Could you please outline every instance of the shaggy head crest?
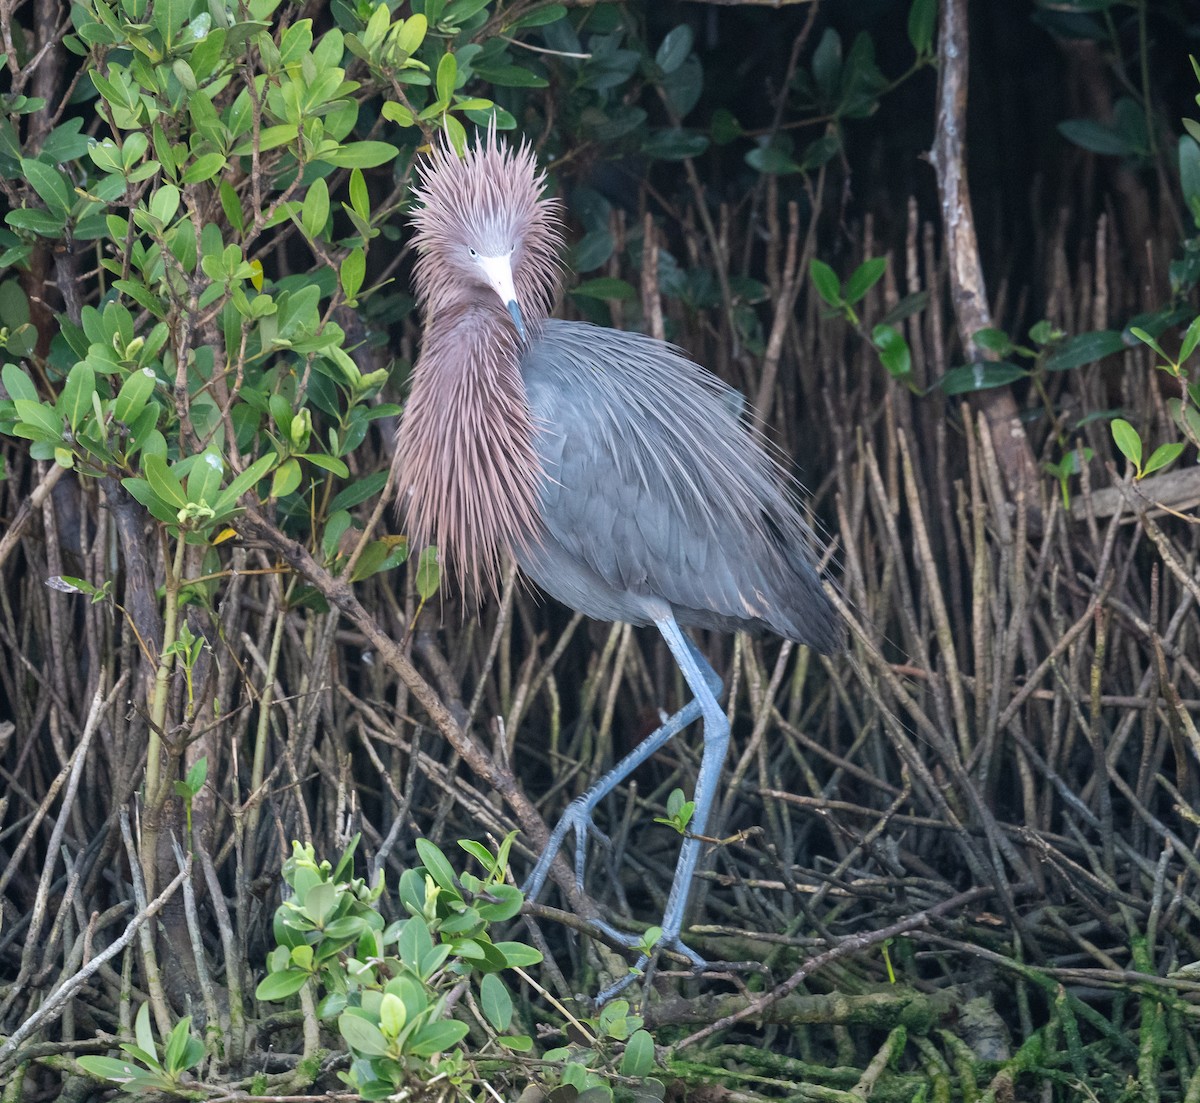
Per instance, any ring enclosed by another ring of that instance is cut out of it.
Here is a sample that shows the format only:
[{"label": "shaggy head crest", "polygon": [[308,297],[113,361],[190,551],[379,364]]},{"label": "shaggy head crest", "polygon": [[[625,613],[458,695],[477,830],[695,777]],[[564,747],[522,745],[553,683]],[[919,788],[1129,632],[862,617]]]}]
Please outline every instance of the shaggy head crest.
[{"label": "shaggy head crest", "polygon": [[418,297],[427,325],[442,310],[492,293],[473,258],[476,253],[486,256],[510,255],[517,301],[528,325],[535,329],[549,316],[560,289],[561,267],[559,256],[561,229],[558,200],[544,196],[546,176],[538,167],[532,146],[525,143],[516,148],[499,140],[493,127],[460,159],[447,140],[435,146],[422,167],[415,194],[419,204],[410,217],[416,232],[413,243],[419,255],[414,274]]},{"label": "shaggy head crest", "polygon": [[544,196],[545,179],[529,146],[509,147],[491,130],[460,160],[447,141],[435,146],[421,172],[413,221],[418,256],[413,279],[424,322],[422,349],[414,370],[412,390],[401,421],[395,458],[398,504],[416,545],[436,544],[468,591],[498,590],[502,557],[540,538],[538,495],[542,472],[520,366],[526,335],[536,336],[554,304],[560,283],[559,250],[561,243],[557,202]]}]

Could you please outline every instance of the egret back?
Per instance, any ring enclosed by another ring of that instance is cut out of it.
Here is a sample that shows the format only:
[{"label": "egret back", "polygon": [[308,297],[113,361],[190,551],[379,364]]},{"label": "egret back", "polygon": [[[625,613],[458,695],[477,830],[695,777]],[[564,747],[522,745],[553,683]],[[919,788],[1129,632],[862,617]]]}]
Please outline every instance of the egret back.
[{"label": "egret back", "polygon": [[793,483],[770,456],[759,436],[740,418],[741,396],[673,347],[643,335],[600,328],[585,323],[548,320],[524,350],[520,367],[535,431],[534,444],[542,465],[539,508],[543,539],[516,553],[521,566],[547,593],[595,618],[647,624],[661,617],[665,604],[681,625],[724,630],[770,631],[829,653],[841,647],[842,629],[815,567],[817,542],[796,507]]}]

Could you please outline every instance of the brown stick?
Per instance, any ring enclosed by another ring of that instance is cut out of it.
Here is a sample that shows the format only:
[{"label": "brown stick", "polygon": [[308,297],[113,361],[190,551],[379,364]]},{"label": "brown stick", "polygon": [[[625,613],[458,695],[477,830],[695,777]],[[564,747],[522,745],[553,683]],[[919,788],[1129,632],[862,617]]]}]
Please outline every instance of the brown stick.
[{"label": "brown stick", "polygon": [[[969,50],[967,0],[946,0],[941,6],[938,53],[939,59],[936,135],[929,157],[936,173],[943,214],[952,298],[962,346],[973,360],[984,358],[985,351],[974,346],[973,334],[992,325],[969,193],[965,148]],[[1037,501],[1038,469],[1020,417],[1014,396],[1007,386],[980,391],[972,399],[986,419],[993,446],[1012,499],[1023,489],[1029,502]]]},{"label": "brown stick", "polygon": [[[544,848],[550,835],[545,823],[508,768],[501,765],[462,728],[436,692],[415,668],[402,648],[383,630],[375,619],[361,604],[344,578],[335,577],[321,567],[302,545],[288,537],[253,508],[248,508],[238,526],[243,534],[263,543],[308,580],[324,597],[356,626],[377,650],[382,660],[396,673],[442,734],[472,771],[502,796],[538,849]],[[575,888],[574,877],[561,855],[555,862],[551,873],[580,914],[589,915],[595,911],[589,900]]]}]

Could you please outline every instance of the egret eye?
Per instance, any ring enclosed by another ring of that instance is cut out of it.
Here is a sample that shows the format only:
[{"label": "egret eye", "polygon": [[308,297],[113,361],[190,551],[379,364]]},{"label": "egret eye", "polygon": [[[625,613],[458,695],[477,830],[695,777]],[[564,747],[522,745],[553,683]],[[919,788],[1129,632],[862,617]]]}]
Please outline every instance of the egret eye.
[{"label": "egret eye", "polygon": [[469,247],[468,250],[469,256],[474,259],[478,257],[478,253],[473,247]]}]

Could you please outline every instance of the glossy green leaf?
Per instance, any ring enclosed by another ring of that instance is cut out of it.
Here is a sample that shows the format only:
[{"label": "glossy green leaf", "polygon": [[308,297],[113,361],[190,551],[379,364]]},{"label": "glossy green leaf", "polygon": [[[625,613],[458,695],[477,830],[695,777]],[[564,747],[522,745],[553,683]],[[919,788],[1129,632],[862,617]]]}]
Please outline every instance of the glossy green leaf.
[{"label": "glossy green leaf", "polygon": [[912,375],[912,365],[911,352],[907,342],[900,330],[894,326],[881,324],[874,327],[872,331],[872,341],[889,375],[898,380],[906,380]]},{"label": "glossy green leaf", "polygon": [[852,305],[860,301],[874,284],[882,277],[887,267],[887,257],[882,257],[868,259],[860,264],[847,280],[843,293],[845,301]]},{"label": "glossy green leaf", "polygon": [[693,33],[689,24],[681,24],[670,31],[661,42],[655,56],[655,62],[664,74],[671,74],[681,66],[691,52],[693,41]]},{"label": "glossy green leaf", "polygon": [[953,395],[973,392],[1007,385],[1028,375],[1026,370],[1014,364],[1003,361],[984,361],[962,366],[950,370],[938,381],[938,387],[946,394]]},{"label": "glossy green leaf", "polygon": [[468,1024],[455,1020],[442,1020],[427,1024],[412,1036],[409,1047],[410,1052],[416,1057],[429,1057],[435,1054],[445,1052],[458,1044],[469,1032]]},{"label": "glossy green leaf", "polygon": [[1081,333],[1071,338],[1047,357],[1044,364],[1045,369],[1049,371],[1059,371],[1070,370],[1096,361],[1104,357],[1124,350],[1126,347],[1120,332],[1108,330]]},{"label": "glossy green leaf", "polygon": [[815,258],[810,261],[810,277],[815,288],[822,299],[831,306],[836,307],[840,306],[843,302],[840,283],[836,274],[830,266],[821,260]]},{"label": "glossy green leaf", "polygon": [[38,396],[36,388],[29,376],[24,370],[15,364],[5,363],[0,370],[0,378],[10,398],[37,402]]},{"label": "glossy green leaf", "polygon": [[338,1028],[348,1045],[357,1053],[367,1057],[382,1057],[388,1052],[389,1044],[381,1030],[374,1024],[352,1010],[347,1010],[338,1017]]},{"label": "glossy green leaf", "polygon": [[22,158],[20,163],[22,172],[38,196],[46,205],[48,211],[61,220],[69,216],[73,203],[73,194],[65,178],[58,170],[42,161]]},{"label": "glossy green leaf", "polygon": [[439,587],[441,579],[441,571],[436,547],[430,546],[422,549],[419,559],[415,579],[416,589],[422,601],[427,601],[435,595]]},{"label": "glossy green leaf", "polygon": [[439,101],[449,102],[454,91],[457,78],[458,66],[454,55],[448,51],[443,55],[438,64],[436,75],[436,88]]},{"label": "glossy green leaf", "polygon": [[643,1078],[653,1071],[655,1064],[654,1042],[651,1036],[644,1028],[634,1032],[627,1042],[621,1061],[619,1070],[621,1075],[633,1078]]},{"label": "glossy green leaf", "polygon": [[149,486],[160,500],[173,507],[180,509],[187,505],[187,497],[177,475],[170,468],[164,458],[156,455],[146,455],[143,460],[143,469]]},{"label": "glossy green leaf", "polygon": [[633,300],[637,297],[637,293],[633,286],[624,280],[611,277],[599,277],[594,279],[585,281],[572,290],[572,294],[603,300],[611,300],[628,301]]},{"label": "glossy green leaf", "polygon": [[301,222],[309,238],[318,238],[322,233],[328,220],[330,208],[328,186],[323,178],[317,178],[309,187],[302,206]]},{"label": "glossy green leaf", "polygon": [[14,402],[15,411],[21,422],[37,430],[38,437],[29,439],[43,439],[61,442],[63,438],[63,419],[54,409],[35,400],[17,399]]},{"label": "glossy green leaf", "polygon": [[1172,442],[1161,445],[1153,451],[1143,467],[1142,474],[1147,475],[1171,465],[1179,458],[1185,447],[1185,442]]},{"label": "glossy green leaf", "polygon": [[539,963],[544,959],[540,951],[524,943],[512,941],[495,942],[493,947],[503,955],[509,968],[525,968]]},{"label": "glossy green leaf", "polygon": [[92,412],[92,397],[96,393],[95,382],[95,374],[90,364],[81,360],[74,365],[68,375],[57,404],[57,412],[65,418],[72,431],[76,429],[85,416]]},{"label": "glossy green leaf", "polygon": [[937,0],[914,0],[909,11],[907,30],[909,40],[919,57],[927,55],[931,50],[938,9]]},{"label": "glossy green leaf", "polygon": [[1111,431],[1114,442],[1120,451],[1136,468],[1140,469],[1142,457],[1142,441],[1137,431],[1126,419],[1116,418],[1111,422]]},{"label": "glossy green leaf", "polygon": [[151,368],[132,371],[122,384],[113,406],[113,416],[116,421],[127,425],[136,420],[146,406],[157,384],[157,377]]},{"label": "glossy green leaf", "polygon": [[257,1000],[270,1002],[283,1000],[298,992],[309,979],[308,974],[294,969],[287,969],[269,974],[258,984],[254,994]]},{"label": "glossy green leaf", "polygon": [[505,1031],[511,1022],[513,1013],[513,1002],[503,982],[494,974],[486,974],[480,982],[480,1007],[486,1019],[497,1032]]},{"label": "glossy green leaf", "polygon": [[396,147],[386,142],[372,141],[357,141],[347,143],[334,149],[322,152],[320,156],[320,160],[345,168],[373,168],[387,163],[395,159],[399,152]]},{"label": "glossy green leaf", "polygon": [[437,884],[442,888],[457,894],[456,877],[453,868],[437,846],[427,839],[420,838],[416,840],[416,849],[421,862]]}]

